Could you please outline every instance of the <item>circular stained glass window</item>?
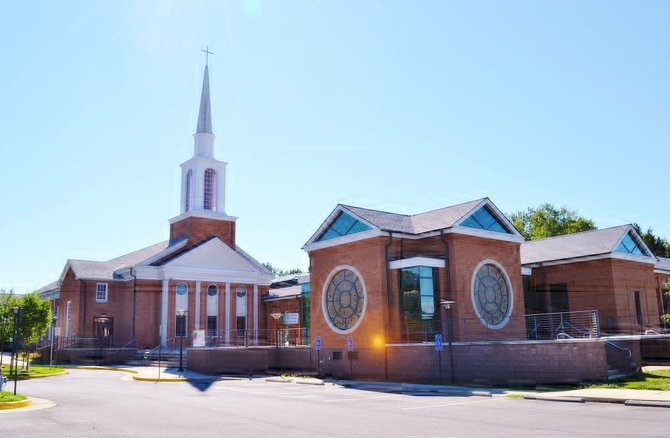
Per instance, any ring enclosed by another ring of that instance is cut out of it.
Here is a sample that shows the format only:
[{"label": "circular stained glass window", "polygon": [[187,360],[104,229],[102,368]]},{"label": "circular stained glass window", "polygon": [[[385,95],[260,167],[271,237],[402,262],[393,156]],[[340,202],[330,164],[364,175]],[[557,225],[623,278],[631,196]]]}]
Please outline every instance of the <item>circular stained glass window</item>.
[{"label": "circular stained glass window", "polygon": [[218,289],[216,285],[209,285],[207,291],[208,296],[216,296],[218,292]]},{"label": "circular stained glass window", "polygon": [[185,283],[178,283],[176,287],[176,293],[179,295],[184,295],[187,293],[188,289],[188,288]]},{"label": "circular stained glass window", "polygon": [[365,308],[365,288],[357,272],[348,268],[338,270],[331,275],[324,291],[323,303],[324,313],[330,325],[335,331],[346,332],[352,331],[361,319]]},{"label": "circular stained glass window", "polygon": [[473,305],[479,318],[487,327],[496,329],[504,326],[508,321],[512,308],[512,299],[511,288],[507,277],[502,268],[492,263],[482,263],[477,271],[473,280],[472,293]]}]

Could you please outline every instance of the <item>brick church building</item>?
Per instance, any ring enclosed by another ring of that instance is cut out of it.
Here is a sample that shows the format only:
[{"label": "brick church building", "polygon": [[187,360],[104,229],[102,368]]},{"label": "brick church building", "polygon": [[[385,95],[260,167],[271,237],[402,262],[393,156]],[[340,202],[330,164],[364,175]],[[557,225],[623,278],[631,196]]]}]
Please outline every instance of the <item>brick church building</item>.
[{"label": "brick church building", "polygon": [[135,345],[139,348],[154,347],[163,341],[169,347],[179,335],[189,337],[193,330],[207,330],[208,337],[215,338],[218,344],[236,343],[236,337],[243,336],[250,345],[258,343],[258,332],[264,324],[260,298],[266,294],[272,279],[271,272],[238,246],[235,239],[236,219],[225,212],[225,185],[226,163],[215,158],[212,124],[208,66],[205,66],[197,127],[194,137],[194,156],[182,164],[180,214],[169,220],[170,232],[168,240],[107,261],[68,260],[58,281],[40,289],[41,296],[52,300],[54,313],[57,318],[56,334],[65,339],[98,338],[107,346]]}]

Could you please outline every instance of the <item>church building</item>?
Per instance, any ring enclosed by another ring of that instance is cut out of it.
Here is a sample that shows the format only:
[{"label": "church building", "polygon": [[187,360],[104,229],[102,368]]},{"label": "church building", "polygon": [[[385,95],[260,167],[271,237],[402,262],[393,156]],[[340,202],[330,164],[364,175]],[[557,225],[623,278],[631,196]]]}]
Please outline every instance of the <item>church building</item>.
[{"label": "church building", "polygon": [[41,295],[52,300],[54,313],[58,317],[55,334],[66,340],[92,338],[101,339],[104,346],[150,348],[164,342],[167,347],[173,346],[177,337],[185,336],[188,343],[193,330],[206,330],[208,342],[218,345],[240,344],[240,337],[250,346],[258,343],[260,330],[265,326],[261,297],[266,294],[273,274],[236,244],[236,217],[228,215],[225,208],[226,162],[215,159],[208,68],[206,64],[192,158],[181,164],[181,185],[180,214],[169,220],[170,231],[168,240],[107,261],[68,260],[58,281],[40,290]]}]

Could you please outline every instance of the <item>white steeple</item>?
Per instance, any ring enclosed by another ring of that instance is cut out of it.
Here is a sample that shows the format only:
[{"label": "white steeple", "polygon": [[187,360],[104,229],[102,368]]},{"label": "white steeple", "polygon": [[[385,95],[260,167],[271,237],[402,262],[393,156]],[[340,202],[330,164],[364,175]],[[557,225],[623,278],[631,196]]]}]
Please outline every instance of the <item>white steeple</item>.
[{"label": "white steeple", "polygon": [[214,159],[214,143],[215,137],[212,131],[211,107],[208,64],[205,65],[197,127],[194,136],[194,153],[191,159],[181,164],[182,172],[181,214],[176,219],[186,215],[190,215],[229,220],[234,219],[225,214],[225,179],[226,163]]}]

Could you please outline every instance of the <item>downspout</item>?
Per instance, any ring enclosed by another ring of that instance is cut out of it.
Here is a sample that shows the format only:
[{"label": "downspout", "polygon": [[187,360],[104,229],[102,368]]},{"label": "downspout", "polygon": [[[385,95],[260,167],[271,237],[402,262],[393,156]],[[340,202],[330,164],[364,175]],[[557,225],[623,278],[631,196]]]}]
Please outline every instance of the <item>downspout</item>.
[{"label": "downspout", "polygon": [[445,238],[444,230],[440,230],[440,239],[444,246],[445,270],[445,284],[447,295],[447,300],[453,301],[452,290],[450,282],[451,280],[449,269],[449,247],[448,243]]},{"label": "downspout", "polygon": [[80,293],[83,297],[82,315],[81,320],[79,325],[81,337],[86,337],[86,326],[87,304],[87,292],[86,283],[84,280],[80,279],[81,288]]},{"label": "downspout", "polygon": [[131,334],[131,338],[135,339],[136,321],[136,286],[137,278],[135,274],[133,272],[133,267],[131,267],[129,273],[133,278],[133,306],[132,321]]},{"label": "downspout", "polygon": [[387,307],[387,309],[386,338],[384,344],[384,362],[385,380],[388,380],[388,350],[387,343],[389,342],[391,333],[391,311],[392,303],[390,285],[390,270],[389,249],[393,242],[393,232],[389,230],[389,240],[384,249],[385,250],[386,278]]},{"label": "downspout", "polygon": [[[452,343],[453,345],[453,310],[449,309],[447,317],[448,341],[450,368],[450,383],[453,384],[455,380],[455,364]],[[451,278],[449,270],[449,246],[445,236],[443,228],[440,232],[440,239],[444,246],[445,268],[445,284],[447,295],[447,300],[454,302],[451,284]]]}]

